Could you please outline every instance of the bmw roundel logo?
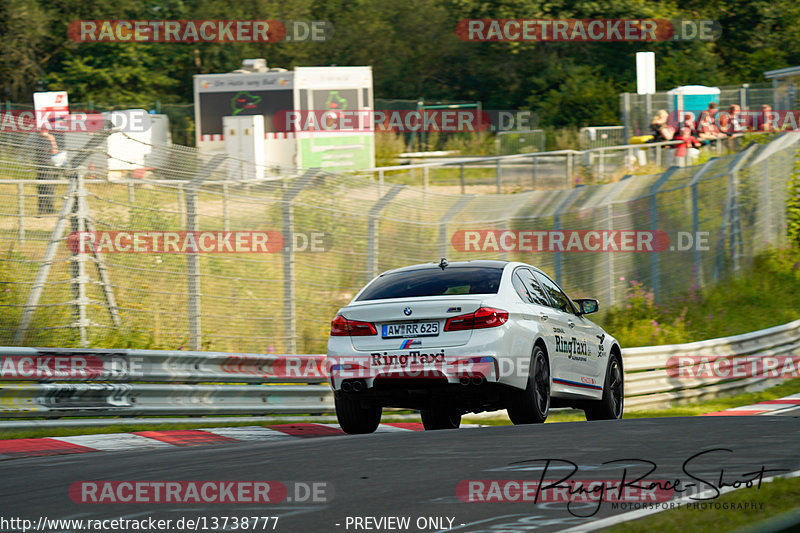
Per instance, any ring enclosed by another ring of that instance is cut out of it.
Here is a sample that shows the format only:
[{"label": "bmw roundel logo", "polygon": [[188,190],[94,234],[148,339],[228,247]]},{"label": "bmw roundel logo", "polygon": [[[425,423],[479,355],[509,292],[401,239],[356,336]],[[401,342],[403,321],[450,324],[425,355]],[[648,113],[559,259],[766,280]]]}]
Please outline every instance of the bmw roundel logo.
[{"label": "bmw roundel logo", "polygon": [[403,311],[406,316],[410,316],[412,313],[412,309],[409,307],[405,307]]}]

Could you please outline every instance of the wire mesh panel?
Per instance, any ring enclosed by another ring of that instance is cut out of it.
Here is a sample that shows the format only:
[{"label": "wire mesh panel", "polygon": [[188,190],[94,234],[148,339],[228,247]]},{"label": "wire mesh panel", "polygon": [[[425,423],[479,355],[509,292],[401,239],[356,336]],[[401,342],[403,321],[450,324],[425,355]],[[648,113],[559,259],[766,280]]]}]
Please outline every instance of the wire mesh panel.
[{"label": "wire mesh panel", "polygon": [[[497,194],[495,177],[474,178],[462,195],[458,165],[450,192],[380,179],[307,170],[265,168],[232,178],[228,168],[243,162],[185,147],[154,147],[148,168],[122,175],[103,171],[104,148],[102,134],[84,140],[65,166],[57,167],[42,158],[31,136],[0,133],[0,344],[181,348],[262,353],[318,353],[324,350],[331,318],[369,279],[388,269],[422,262],[487,258],[525,261],[544,269],[573,296],[599,297],[605,307],[621,302],[633,282],[662,299],[735,273],[766,247],[784,243],[786,181],[791,174],[800,133],[792,132],[776,137],[772,142],[690,167],[672,167],[665,173],[632,177],[604,185],[532,190],[521,187],[513,194]],[[532,165],[530,158],[501,163],[506,177],[516,165]],[[633,248],[624,247],[625,239],[633,239]]]}]

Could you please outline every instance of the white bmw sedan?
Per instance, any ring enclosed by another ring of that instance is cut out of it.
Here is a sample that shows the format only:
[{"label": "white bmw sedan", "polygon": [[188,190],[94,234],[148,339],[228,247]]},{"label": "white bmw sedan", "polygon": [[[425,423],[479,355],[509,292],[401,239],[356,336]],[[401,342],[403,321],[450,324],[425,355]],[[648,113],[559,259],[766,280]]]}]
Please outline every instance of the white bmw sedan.
[{"label": "white bmw sedan", "polygon": [[506,409],[513,424],[542,423],[552,407],[570,406],[584,410],[589,420],[622,418],[624,393],[622,357],[618,342],[585,316],[598,310],[597,299],[570,299],[558,285],[542,271],[525,263],[483,260],[448,263],[444,259],[439,263],[420,264],[385,272],[368,283],[333,319],[327,349],[327,365],[340,425],[348,433],[371,433],[379,426],[383,406],[420,410],[425,429],[458,428],[462,414]]}]

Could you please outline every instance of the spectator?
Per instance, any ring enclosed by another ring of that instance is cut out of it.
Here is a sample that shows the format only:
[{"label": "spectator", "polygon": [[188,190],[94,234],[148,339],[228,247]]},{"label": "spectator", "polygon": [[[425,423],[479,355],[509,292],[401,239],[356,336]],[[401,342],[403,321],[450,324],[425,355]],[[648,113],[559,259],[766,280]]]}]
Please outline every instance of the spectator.
[{"label": "spectator", "polygon": [[699,140],[707,143],[716,139],[726,137],[726,135],[720,131],[715,123],[713,114],[707,111],[701,115],[697,130]]},{"label": "spectator", "polygon": [[700,153],[696,149],[700,147],[701,143],[693,136],[690,128],[685,126],[674,136],[673,140],[684,142],[675,146],[673,151],[678,165],[683,167],[688,153],[689,159],[692,161],[696,160]]},{"label": "spectator", "polygon": [[651,122],[651,130],[653,137],[649,142],[660,142],[672,140],[676,131],[668,123],[669,113],[665,110],[661,108],[656,114]]},{"label": "spectator", "polygon": [[678,131],[684,127],[689,127],[692,132],[692,135],[696,135],[697,127],[695,120],[695,116],[693,112],[689,111],[684,111],[682,119],[678,127]]},{"label": "spectator", "polygon": [[774,122],[776,122],[777,118],[773,112],[772,114],[772,109],[770,105],[765,104],[761,106],[761,116],[759,117],[761,121],[758,130],[764,132],[771,132],[775,131],[775,126]]},{"label": "spectator", "polygon": [[[55,175],[52,158],[59,153],[58,146],[55,137],[50,133],[46,127],[42,127],[39,132],[35,146],[35,154],[37,166],[37,180],[48,180],[55,179]],[[38,215],[47,215],[56,213],[53,202],[54,185],[50,184],[37,184],[38,202]]]},{"label": "spectator", "polygon": [[743,132],[745,128],[745,124],[743,123],[742,118],[740,114],[740,108],[737,104],[732,104],[729,109],[730,120],[730,124],[727,129],[726,134],[731,135],[737,134]]}]

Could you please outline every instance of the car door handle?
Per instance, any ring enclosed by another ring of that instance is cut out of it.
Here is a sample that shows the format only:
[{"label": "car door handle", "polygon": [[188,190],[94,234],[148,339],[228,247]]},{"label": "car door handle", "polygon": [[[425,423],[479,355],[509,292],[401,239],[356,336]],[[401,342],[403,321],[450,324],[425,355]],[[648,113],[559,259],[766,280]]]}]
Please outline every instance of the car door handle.
[{"label": "car door handle", "polygon": [[548,320],[548,315],[544,314],[541,314],[540,316],[541,320],[546,321]]},{"label": "car door handle", "polygon": [[575,323],[571,321],[570,322],[569,320],[568,325],[570,328],[574,328],[575,327]]}]

